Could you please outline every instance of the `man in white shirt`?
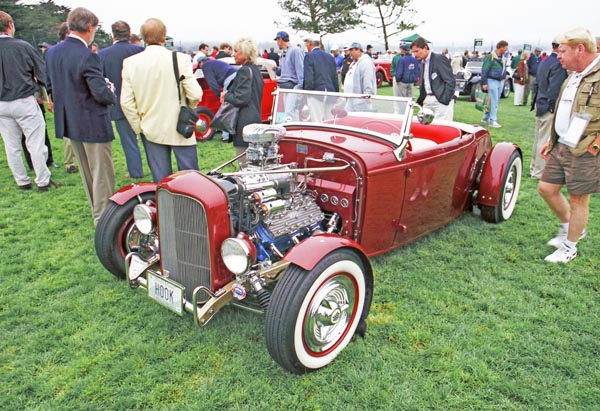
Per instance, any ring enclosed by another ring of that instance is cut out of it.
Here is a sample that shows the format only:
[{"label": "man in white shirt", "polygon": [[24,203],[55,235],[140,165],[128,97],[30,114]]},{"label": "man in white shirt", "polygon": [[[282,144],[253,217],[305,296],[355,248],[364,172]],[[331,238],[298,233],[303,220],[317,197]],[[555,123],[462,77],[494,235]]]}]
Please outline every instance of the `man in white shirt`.
[{"label": "man in white shirt", "polygon": [[[377,88],[374,62],[368,54],[364,53],[360,43],[354,41],[349,48],[353,61],[349,68],[344,81],[344,92],[358,94],[373,95],[377,95]],[[356,111],[368,109],[369,100],[360,101],[356,99],[348,100],[354,106],[346,108],[352,111]]]}]

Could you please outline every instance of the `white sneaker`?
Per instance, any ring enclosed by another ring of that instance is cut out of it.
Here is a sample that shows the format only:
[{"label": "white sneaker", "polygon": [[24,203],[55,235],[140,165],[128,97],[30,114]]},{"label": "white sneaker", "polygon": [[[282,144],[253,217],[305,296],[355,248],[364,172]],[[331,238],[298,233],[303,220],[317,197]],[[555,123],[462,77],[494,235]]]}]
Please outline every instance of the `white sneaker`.
[{"label": "white sneaker", "polygon": [[501,128],[502,126],[498,123],[495,121],[490,121],[489,124],[490,127],[495,128]]},{"label": "white sneaker", "polygon": [[[547,245],[552,247],[559,248],[563,242],[567,237],[568,231],[560,225],[559,228],[557,235],[553,238],[547,242]],[[579,238],[579,241],[587,236],[587,231],[584,229],[581,234]]]},{"label": "white sneaker", "polygon": [[562,243],[553,253],[545,257],[545,261],[553,263],[567,263],[576,258],[577,254],[577,247],[568,247]]},{"label": "white sneaker", "polygon": [[485,124],[489,124],[490,120],[489,122],[489,118],[487,118],[483,117],[480,122]]}]

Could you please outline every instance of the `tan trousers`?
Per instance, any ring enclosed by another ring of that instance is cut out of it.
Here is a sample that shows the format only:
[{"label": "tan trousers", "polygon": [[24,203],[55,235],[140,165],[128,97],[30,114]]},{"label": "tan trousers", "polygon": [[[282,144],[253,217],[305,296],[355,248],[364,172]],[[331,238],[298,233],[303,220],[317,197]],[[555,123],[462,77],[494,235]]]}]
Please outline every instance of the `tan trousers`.
[{"label": "tan trousers", "polygon": [[532,150],[532,156],[530,164],[530,174],[532,178],[539,179],[541,178],[545,166],[545,162],[541,156],[540,151],[544,144],[548,142],[551,132],[553,117],[553,113],[548,112],[536,118],[535,138]]},{"label": "tan trousers", "polygon": [[63,156],[64,160],[63,164],[67,170],[70,166],[75,166],[75,160],[73,147],[70,139],[66,137],[63,137]]},{"label": "tan trousers", "polygon": [[87,196],[91,207],[95,226],[97,223],[101,214],[108,203],[108,198],[114,193],[115,181],[114,166],[112,156],[112,142],[100,143],[87,143],[71,140],[75,156],[79,164],[79,169]]}]

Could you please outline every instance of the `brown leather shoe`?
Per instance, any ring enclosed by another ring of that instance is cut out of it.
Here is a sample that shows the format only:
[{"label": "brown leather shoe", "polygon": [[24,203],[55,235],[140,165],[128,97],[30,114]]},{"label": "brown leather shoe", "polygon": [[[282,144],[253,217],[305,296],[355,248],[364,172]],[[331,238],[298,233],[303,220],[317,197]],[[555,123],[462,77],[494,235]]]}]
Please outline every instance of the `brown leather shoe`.
[{"label": "brown leather shoe", "polygon": [[43,192],[47,192],[52,187],[57,188],[61,186],[62,184],[58,182],[56,182],[50,181],[48,185],[42,186],[38,186],[38,191]]},{"label": "brown leather shoe", "polygon": [[76,173],[78,172],[78,168],[76,166],[72,165],[71,165],[66,169],[67,173]]}]

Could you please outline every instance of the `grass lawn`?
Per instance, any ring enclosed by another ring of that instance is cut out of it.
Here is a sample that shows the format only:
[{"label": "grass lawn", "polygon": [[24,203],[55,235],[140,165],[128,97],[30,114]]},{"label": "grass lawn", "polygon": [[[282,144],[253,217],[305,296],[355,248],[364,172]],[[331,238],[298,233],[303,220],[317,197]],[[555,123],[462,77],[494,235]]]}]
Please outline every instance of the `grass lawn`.
[{"label": "grass lawn", "polygon": [[[373,259],[375,290],[366,339],[356,339],[326,369],[303,376],[287,374],[269,357],[263,337],[263,317],[227,306],[204,329],[195,327],[191,316],[178,317],[105,271],[95,256],[92,217],[79,175],[67,174],[63,167],[52,170],[54,179],[64,185],[46,193],[18,191],[2,150],[0,157],[0,285],[0,410],[338,410],[600,410],[600,262],[596,254],[600,241],[600,198],[592,196],[588,237],[579,243],[580,256],[569,265],[550,265],[542,259],[553,250],[544,244],[554,235],[558,224],[536,190],[536,181],[529,178],[528,173],[535,118],[527,107],[513,107],[511,97],[501,101],[498,120],[504,127],[491,130],[493,142],[510,141],[520,144],[524,154],[524,176],[519,200],[512,219],[500,225],[490,225],[467,212],[447,226],[407,246]],[[234,153],[231,146],[217,139],[199,145],[200,165],[205,172]],[[462,96],[455,108],[455,120],[476,124],[482,115]],[[128,183],[121,145],[113,144],[118,188]],[[55,160],[62,160],[62,142],[52,137]],[[391,87],[383,87],[380,94],[391,94]],[[48,125],[53,136],[52,118]]]}]

